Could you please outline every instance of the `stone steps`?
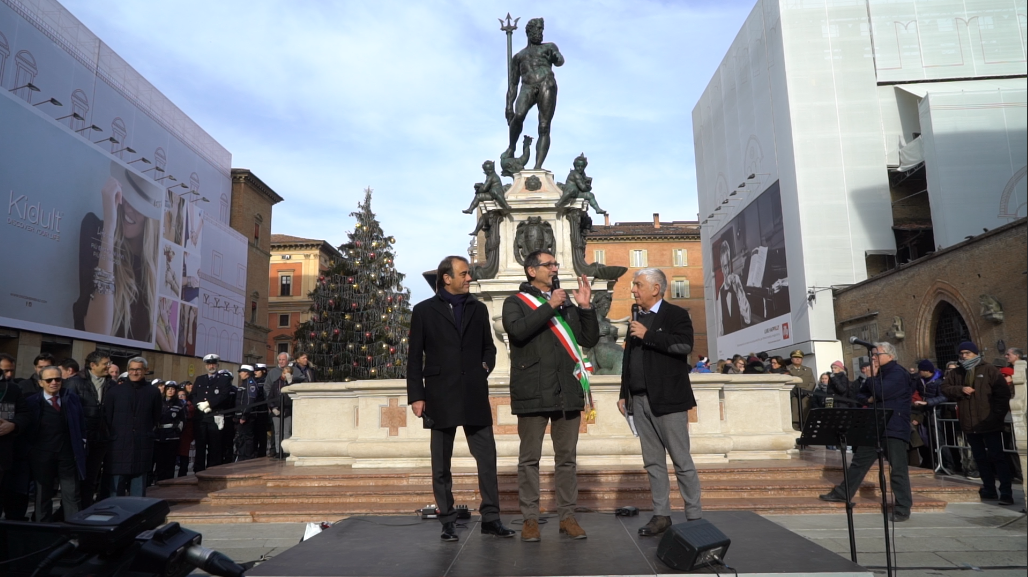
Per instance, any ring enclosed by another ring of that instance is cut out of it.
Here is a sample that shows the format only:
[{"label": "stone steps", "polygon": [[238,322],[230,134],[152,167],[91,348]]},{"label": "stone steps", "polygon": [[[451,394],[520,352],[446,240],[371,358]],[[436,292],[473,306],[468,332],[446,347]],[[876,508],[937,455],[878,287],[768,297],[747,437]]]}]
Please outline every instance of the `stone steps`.
[{"label": "stone steps", "polygon": [[[428,469],[354,469],[350,467],[296,467],[290,464],[262,459],[212,468],[193,476],[164,481],[148,492],[148,496],[164,498],[173,504],[170,520],[195,523],[332,521],[354,515],[405,515],[436,501],[431,489],[431,475]],[[842,505],[820,501],[816,496],[828,491],[841,476],[841,468],[828,457],[807,456],[789,461],[747,462],[697,466],[703,490],[703,507],[708,510],[749,510],[769,514],[842,513]],[[579,509],[611,512],[618,507],[633,505],[646,512],[651,506],[646,471],[636,467],[582,467],[578,469]],[[914,468],[910,470],[915,512],[942,511],[948,502],[977,502],[977,486],[936,478],[930,470]],[[475,508],[480,501],[475,470],[459,469],[453,472],[455,502]],[[519,515],[516,469],[504,468],[498,474],[502,513]],[[855,499],[858,512],[875,512],[879,504],[876,467],[868,474]],[[553,470],[540,470],[541,509],[546,512],[556,512]],[[671,473],[672,504],[677,510],[684,506]]]},{"label": "stone steps", "polygon": [[[285,504],[279,503],[254,506],[217,506],[192,504],[175,506],[168,520],[188,524],[259,522],[302,522],[335,521],[358,515],[399,515],[417,519],[413,512],[427,503],[420,502],[392,503],[326,504]],[[789,497],[732,499],[705,499],[703,505],[707,511],[742,510],[766,514],[829,514],[844,515],[844,507],[837,503],[826,503],[816,499]],[[943,512],[947,502],[915,495],[913,509],[914,513]],[[635,506],[641,509],[639,525],[643,525],[649,517],[649,496],[643,499],[629,499],[618,502],[616,506]],[[881,502],[875,499],[856,497],[856,513],[877,513]],[[614,512],[614,506],[608,503],[598,503],[580,499],[578,510],[583,511],[592,510],[607,513]],[[501,499],[501,514],[520,516],[516,499]],[[543,515],[556,515],[556,505],[551,498],[541,498],[540,507]],[[681,508],[680,500],[675,506]]]},{"label": "stone steps", "polygon": [[[202,499],[203,503],[218,506],[254,504],[292,503],[298,504],[309,503],[342,504],[347,503],[434,502],[435,498],[430,485],[419,486],[382,484],[375,486],[302,486],[298,487],[270,486],[235,487],[211,493]],[[715,499],[783,497],[814,498],[830,490],[834,484],[829,478],[805,480],[781,480],[770,484],[759,480],[713,480],[701,482],[704,499]],[[647,480],[639,479],[615,484],[579,479],[579,500],[613,503],[627,499],[649,499],[650,486]],[[942,482],[931,478],[915,477],[912,481],[912,493],[916,495],[931,495],[943,501],[949,501],[951,496],[962,497],[967,490],[965,486]],[[477,485],[464,483],[453,487],[454,498],[458,503],[473,504],[481,500]],[[501,499],[517,500],[518,487],[516,482],[500,482],[499,489]],[[858,495],[873,499],[879,495],[876,482],[866,480],[860,487]],[[542,494],[553,494],[555,487],[552,482],[540,482],[540,489]],[[194,494],[181,493],[182,497],[192,497],[201,493],[197,490]],[[162,498],[171,499],[175,496],[170,493]],[[677,491],[673,498],[680,501]]]}]

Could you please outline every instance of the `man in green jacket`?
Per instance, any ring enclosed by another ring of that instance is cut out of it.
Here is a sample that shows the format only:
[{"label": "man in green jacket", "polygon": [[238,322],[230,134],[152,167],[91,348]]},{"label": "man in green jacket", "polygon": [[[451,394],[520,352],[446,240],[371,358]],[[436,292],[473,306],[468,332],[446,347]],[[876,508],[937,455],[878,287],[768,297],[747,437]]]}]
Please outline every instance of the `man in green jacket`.
[{"label": "man in green jacket", "polygon": [[586,275],[578,278],[578,291],[572,291],[574,303],[570,302],[565,291],[554,287],[559,265],[549,251],[535,251],[526,257],[524,265],[528,281],[519,286],[520,293],[506,298],[503,307],[503,326],[510,340],[511,371],[510,384],[512,413],[518,417],[518,430],[521,441],[518,466],[519,500],[523,516],[522,541],[539,541],[539,465],[544,435],[548,424],[554,449],[556,493],[560,520],[560,533],[575,539],[585,538],[586,534],[574,517],[577,498],[576,449],[585,397],[580,375],[587,370],[580,350],[595,346],[599,339],[598,320],[591,304],[591,289]]}]

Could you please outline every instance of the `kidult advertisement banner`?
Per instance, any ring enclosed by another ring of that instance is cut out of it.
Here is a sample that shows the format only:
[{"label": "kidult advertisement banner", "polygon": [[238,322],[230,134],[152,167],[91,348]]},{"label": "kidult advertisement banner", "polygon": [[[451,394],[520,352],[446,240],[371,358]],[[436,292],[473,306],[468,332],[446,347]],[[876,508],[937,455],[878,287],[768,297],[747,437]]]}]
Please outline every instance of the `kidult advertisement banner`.
[{"label": "kidult advertisement banner", "polygon": [[6,217],[0,229],[2,290],[0,294],[0,323],[7,326],[121,345],[195,355],[199,295],[201,211],[179,195],[172,193],[143,173],[6,92],[0,98],[0,187],[7,205]]}]

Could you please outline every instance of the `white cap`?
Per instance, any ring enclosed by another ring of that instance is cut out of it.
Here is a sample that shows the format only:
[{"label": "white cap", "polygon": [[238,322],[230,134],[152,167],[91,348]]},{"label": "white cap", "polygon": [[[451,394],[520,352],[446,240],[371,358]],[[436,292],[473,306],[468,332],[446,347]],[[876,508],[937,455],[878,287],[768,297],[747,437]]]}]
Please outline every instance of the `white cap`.
[{"label": "white cap", "polygon": [[165,384],[167,386],[173,386],[178,387],[178,383],[177,382],[173,380],[168,380],[170,381],[166,381]]},{"label": "white cap", "polygon": [[119,379],[123,379],[128,377],[128,373],[126,372],[124,372],[119,375]]},{"label": "white cap", "polygon": [[211,353],[213,354],[204,355],[203,359],[204,363],[217,363],[221,361],[219,355]]},{"label": "white cap", "polygon": [[253,366],[249,365],[244,365],[246,364],[239,366],[239,371],[254,372]]},{"label": "white cap", "polygon": [[253,366],[255,366],[255,370],[262,371],[266,371],[268,366],[264,363],[257,363]]},{"label": "white cap", "polygon": [[160,379],[152,379],[154,380],[150,383],[155,386],[165,382]]}]

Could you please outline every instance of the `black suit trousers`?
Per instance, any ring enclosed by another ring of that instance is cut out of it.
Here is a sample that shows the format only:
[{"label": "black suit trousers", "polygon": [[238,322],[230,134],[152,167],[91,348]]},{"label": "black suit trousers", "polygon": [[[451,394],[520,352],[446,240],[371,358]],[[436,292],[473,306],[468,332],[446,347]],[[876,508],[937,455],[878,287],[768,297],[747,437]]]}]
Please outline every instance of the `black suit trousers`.
[{"label": "black suit trousers", "polygon": [[[472,456],[476,459],[478,472],[479,488],[482,498],[479,508],[483,522],[499,520],[499,500],[497,474],[497,455],[492,426],[482,426],[476,427],[464,426],[464,430]],[[444,429],[432,429],[431,434],[431,457],[433,489],[439,511],[439,519],[442,523],[455,522],[457,513],[455,509],[452,488],[451,464],[456,427]]]},{"label": "black suit trousers", "polygon": [[194,463],[194,473],[202,471],[209,467],[221,465],[223,456],[223,431],[218,429],[214,422],[203,419],[194,423],[195,456]]},{"label": "black suit trousers", "polygon": [[80,485],[78,468],[69,442],[65,442],[60,450],[55,452],[45,451],[34,452],[30,457],[30,463],[33,479],[36,483],[36,494],[34,520],[38,522],[53,522],[53,501],[55,481],[59,481],[61,493],[61,506],[66,520],[80,511]]}]

